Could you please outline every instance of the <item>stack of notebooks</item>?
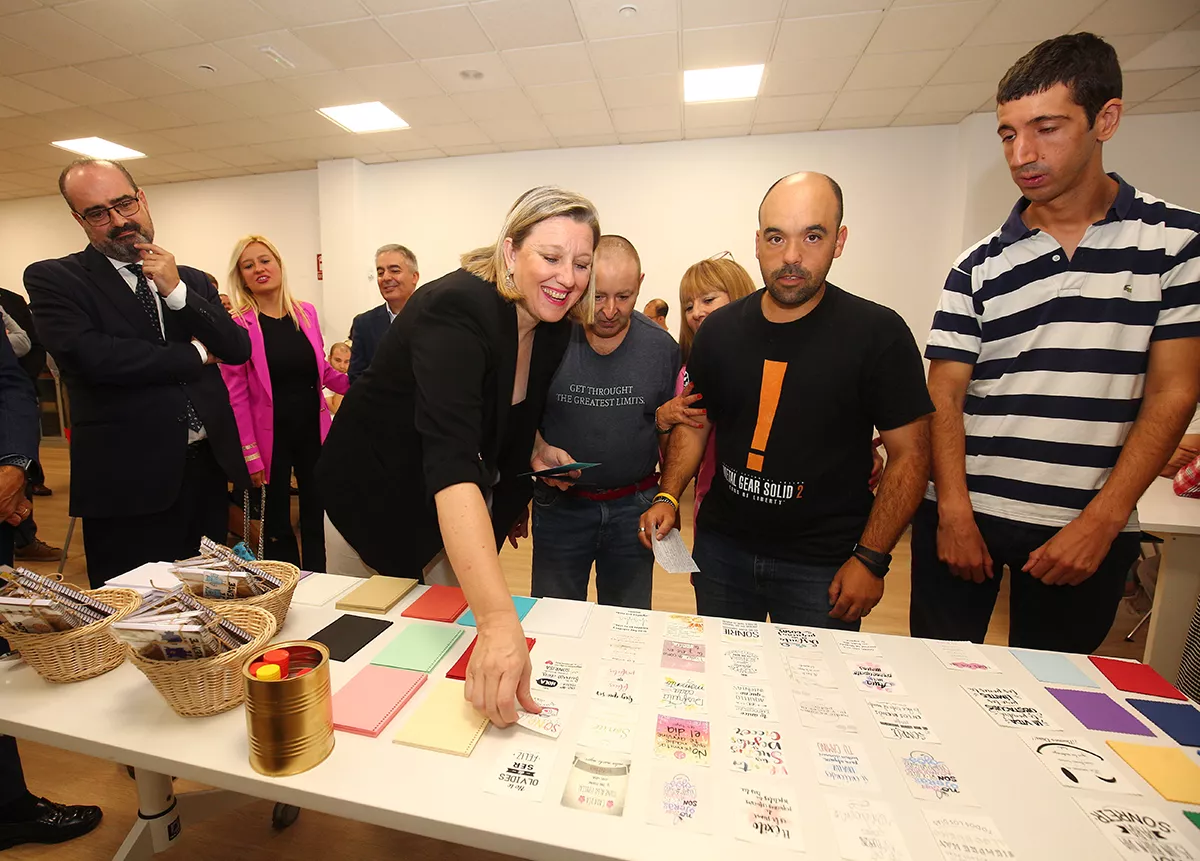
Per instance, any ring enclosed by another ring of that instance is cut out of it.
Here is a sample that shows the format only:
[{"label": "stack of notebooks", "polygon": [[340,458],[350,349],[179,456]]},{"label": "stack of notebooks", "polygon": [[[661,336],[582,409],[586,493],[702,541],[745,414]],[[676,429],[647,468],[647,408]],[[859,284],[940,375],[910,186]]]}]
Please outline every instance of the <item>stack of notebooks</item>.
[{"label": "stack of notebooks", "polygon": [[461,588],[438,585],[432,585],[400,615],[409,618],[415,618],[443,622],[454,622],[468,606]]},{"label": "stack of notebooks", "polygon": [[361,585],[338,600],[336,608],[340,610],[384,614],[397,604],[418,582],[414,579],[389,577],[375,574]]},{"label": "stack of notebooks", "polygon": [[488,727],[488,720],[474,709],[464,698],[464,686],[462,682],[443,680],[437,682],[394,737],[394,742],[433,751],[468,757]]},{"label": "stack of notebooks", "polygon": [[420,688],[427,678],[425,674],[369,664],[333,695],[334,728],[371,737],[378,737],[388,724]]},{"label": "stack of notebooks", "polygon": [[326,646],[332,661],[348,661],[360,650],[393,624],[390,620],[351,615],[343,615],[308,638]]},{"label": "stack of notebooks", "polygon": [[[538,599],[521,596],[512,596],[512,600],[519,620],[524,620],[536,603]],[[476,627],[476,622],[472,611],[468,608],[457,620],[459,625],[471,627]]]},{"label": "stack of notebooks", "polygon": [[444,657],[462,634],[462,629],[415,622],[409,624],[372,659],[371,664],[426,673],[431,672]]}]

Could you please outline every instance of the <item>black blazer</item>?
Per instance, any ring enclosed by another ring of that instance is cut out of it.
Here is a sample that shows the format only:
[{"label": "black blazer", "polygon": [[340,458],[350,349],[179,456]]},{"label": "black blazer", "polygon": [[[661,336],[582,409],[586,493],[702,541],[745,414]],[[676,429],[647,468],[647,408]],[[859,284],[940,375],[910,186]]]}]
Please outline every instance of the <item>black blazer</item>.
[{"label": "black blazer", "polygon": [[355,382],[371,364],[381,341],[391,323],[388,307],[385,303],[356,316],[353,321],[350,334],[352,345],[350,366],[348,372],[350,383]]},{"label": "black blazer", "polygon": [[46,351],[39,338],[29,307],[24,298],[15,292],[0,288],[0,305],[28,335],[31,345],[29,352],[23,357],[19,358],[18,362],[32,380],[36,381],[46,366]]},{"label": "black blazer", "polygon": [[495,285],[459,269],[417,290],[386,333],[370,367],[345,397],[324,446],[317,470],[322,499],[331,522],[368,565],[387,575],[421,578],[422,569],[443,546],[432,496],[448,486],[470,482],[493,492],[492,515],[497,544],[513,525],[532,494],[532,480],[516,476],[528,470],[535,432],[540,423],[549,386],[569,341],[570,323],[540,324],[535,331],[526,400],[511,406],[518,345],[516,308],[497,293]]},{"label": "black blazer", "polygon": [[174,312],[161,305],[167,344],[159,345],[151,320],[129,286],[104,255],[90,246],[83,251],[60,259],[36,262],[25,269],[24,280],[41,340],[57,363],[72,402],[70,515],[86,517],[135,516],[166,511],[177,499],[183,480],[187,448],[186,399],[190,398],[205,428],[217,461],[238,488],[250,484],[227,391],[217,365],[204,365],[191,340],[200,340],[209,352],[229,364],[242,364],[251,357],[248,333],[232,322],[202,271],[180,265],[180,276],[187,289],[186,307]]}]

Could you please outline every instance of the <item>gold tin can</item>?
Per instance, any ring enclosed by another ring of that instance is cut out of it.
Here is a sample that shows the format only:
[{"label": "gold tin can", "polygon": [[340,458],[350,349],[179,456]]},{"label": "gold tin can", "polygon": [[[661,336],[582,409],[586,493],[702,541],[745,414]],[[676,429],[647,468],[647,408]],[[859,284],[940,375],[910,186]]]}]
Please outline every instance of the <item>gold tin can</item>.
[{"label": "gold tin can", "polygon": [[294,674],[297,669],[310,668],[308,673],[275,681],[260,680],[250,675],[249,666],[261,658],[262,652],[244,661],[242,672],[246,688],[245,708],[249,743],[249,761],[256,772],[269,776],[287,776],[304,772],[324,761],[334,749],[334,736],[328,649],[322,644],[311,641],[290,641],[270,644],[264,651],[286,649],[290,654],[290,667]]}]

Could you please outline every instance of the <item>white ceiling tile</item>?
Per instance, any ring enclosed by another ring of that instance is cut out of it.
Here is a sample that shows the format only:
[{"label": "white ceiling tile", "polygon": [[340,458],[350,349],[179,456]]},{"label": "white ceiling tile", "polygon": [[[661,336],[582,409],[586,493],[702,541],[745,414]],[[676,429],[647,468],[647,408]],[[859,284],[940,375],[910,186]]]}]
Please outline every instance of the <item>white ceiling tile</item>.
[{"label": "white ceiling tile", "polygon": [[[275,30],[262,33],[221,40],[216,45],[260,75],[268,79],[298,76],[332,70],[336,67],[331,60],[298,38],[289,30]],[[287,64],[278,61],[265,49],[270,49],[284,58]]]},{"label": "white ceiling tile", "polygon": [[130,125],[105,115],[90,107],[75,107],[43,113],[38,116],[59,129],[65,137],[72,137],[96,135],[108,138],[134,130]]},{"label": "white ceiling tile", "polygon": [[679,71],[678,39],[675,33],[594,41],[589,43],[589,49],[596,72],[600,78],[619,78],[674,73]]},{"label": "white ceiling tile", "polygon": [[192,89],[191,85],[138,57],[123,57],[78,65],[79,70],[138,97],[146,97],[184,91]]},{"label": "white ceiling tile", "polygon": [[98,112],[124,123],[137,130],[154,131],[189,125],[192,124],[187,118],[171,110],[166,110],[147,100],[134,100],[130,101],[105,104],[96,106]]},{"label": "white ceiling tile", "polygon": [[[1122,61],[1122,69],[1127,70],[1158,69],[1176,68],[1200,65],[1200,30],[1178,30],[1155,39],[1151,44],[1138,51],[1128,62]],[[1135,39],[1139,36],[1114,37],[1114,39]]]},{"label": "white ceiling tile", "polygon": [[493,45],[470,12],[466,5],[388,16],[380,19],[380,23],[411,56],[420,59],[427,59],[488,52],[493,51]]},{"label": "white ceiling tile", "polygon": [[389,153],[395,161],[403,161],[422,160],[439,158],[443,158],[447,154],[436,148],[429,148],[429,149],[407,152]]},{"label": "white ceiling tile", "polygon": [[149,101],[154,104],[183,116],[194,123],[213,123],[247,116],[244,112],[225,101],[206,91],[194,91],[187,93],[175,94],[168,96],[152,97]]},{"label": "white ceiling tile", "polygon": [[614,146],[619,144],[619,138],[614,134],[607,135],[589,135],[560,137],[556,140],[561,147],[589,147]]},{"label": "white ceiling tile", "polygon": [[1123,73],[1123,100],[1127,103],[1136,103],[1153,98],[1191,75],[1196,69],[1175,69],[1136,71]]},{"label": "white ceiling tile", "polygon": [[126,50],[52,9],[38,9],[0,18],[0,34],[65,63],[79,63],[125,55]]},{"label": "white ceiling tile", "polygon": [[174,21],[157,9],[140,0],[86,0],[59,7],[57,11],[120,46],[135,53],[194,44],[203,41],[199,36]]},{"label": "white ceiling tile", "polygon": [[905,87],[863,91],[848,92],[843,91],[837,98],[827,114],[827,118],[851,118],[874,117],[888,115],[889,119],[899,113],[918,91],[917,87]]},{"label": "white ceiling tile", "polygon": [[133,95],[74,68],[65,67],[56,69],[29,73],[17,77],[24,83],[77,104],[88,105],[131,99]]},{"label": "white ceiling tile", "polygon": [[360,103],[366,100],[365,92],[360,82],[345,72],[335,71],[293,78],[280,79],[277,84],[303,101],[313,108],[317,108]]},{"label": "white ceiling tile", "polygon": [[993,45],[997,44],[1038,42],[1070,31],[1088,14],[1104,0],[1055,0],[1051,3],[1044,0],[1001,0],[965,40],[966,45]]},{"label": "white ceiling tile", "polygon": [[[830,14],[830,3],[826,0],[787,0],[783,14],[785,18],[800,18],[824,16]],[[891,5],[891,0],[839,0],[836,7],[839,13],[884,11]]]},{"label": "white ceiling tile", "polygon": [[[147,53],[142,56],[147,60],[198,88],[209,88],[261,80],[262,76],[238,60],[214,45],[204,44]],[[199,68],[203,65],[212,67],[213,71]]]},{"label": "white ceiling tile", "polygon": [[672,131],[678,134],[681,126],[678,108],[670,110],[659,107],[641,107],[639,108],[622,108],[612,110],[611,114],[614,127],[619,134],[647,132]]},{"label": "white ceiling tile", "polygon": [[189,150],[189,146],[180,144],[156,132],[142,131],[133,131],[120,134],[116,142],[153,156],[165,155]]},{"label": "white ceiling tile", "polygon": [[304,111],[312,107],[272,81],[259,81],[218,88],[210,91],[213,95],[229,103],[250,116],[267,116]]},{"label": "white ceiling tile", "polygon": [[51,167],[62,164],[64,157],[64,151],[47,143],[40,143],[35,145],[15,148],[8,151],[27,157],[37,163],[30,166],[35,169],[42,167]]},{"label": "white ceiling tile", "polygon": [[158,0],[148,0],[151,4],[188,29],[206,39],[213,41],[281,29],[283,23],[249,0]]},{"label": "white ceiling tile", "polygon": [[755,125],[818,121],[825,116],[835,97],[835,93],[824,93],[760,98],[758,108],[755,115]]},{"label": "white ceiling tile", "polygon": [[1181,25],[1179,26],[1183,29],[1193,30],[1200,29],[1200,12],[1190,18]]},{"label": "white ceiling tile", "polygon": [[860,117],[826,118],[819,127],[823,131],[828,130],[851,129],[881,128],[890,125],[895,115],[886,114],[876,116]]},{"label": "white ceiling tile", "polygon": [[[44,118],[45,114],[38,115],[21,115],[3,120],[3,126],[6,139],[13,140],[12,146],[37,144],[56,137],[61,129],[53,123]],[[22,145],[19,138],[23,138],[27,141]]]},{"label": "white ceiling tile", "polygon": [[208,154],[193,151],[161,156],[161,161],[174,165],[180,169],[198,171],[204,171],[230,167],[230,165]]},{"label": "white ceiling tile", "polygon": [[1146,114],[1174,113],[1185,112],[1195,112],[1200,111],[1200,98],[1177,100],[1157,100],[1145,102],[1129,110],[1128,113],[1137,115]]},{"label": "white ceiling tile", "polygon": [[420,128],[431,126],[465,122],[469,119],[466,114],[450,97],[444,96],[428,97],[397,100],[391,104],[392,108],[411,125]]},{"label": "white ceiling tile", "polygon": [[826,58],[819,63],[808,63],[802,58],[783,56],[776,50],[775,57],[766,67],[764,80],[759,95],[772,96],[834,92],[841,89],[856,64],[858,56]]},{"label": "white ceiling tile", "polygon": [[35,0],[0,0],[0,15],[7,15],[30,10],[41,8],[41,4]]},{"label": "white ceiling tile", "polygon": [[59,60],[47,56],[24,45],[0,35],[0,75],[8,75],[56,67],[61,64]]},{"label": "white ceiling tile", "polygon": [[443,94],[442,88],[415,62],[407,62],[379,66],[363,67],[348,71],[350,75],[360,83],[369,98],[380,100],[423,97]]},{"label": "white ceiling tile", "polygon": [[1078,29],[1103,36],[1166,32],[1181,24],[1197,12],[1198,6],[1193,0],[1109,0],[1078,24]]},{"label": "white ceiling tile", "polygon": [[0,119],[11,117],[22,116],[21,112],[0,105]]},{"label": "white ceiling tile", "polygon": [[299,27],[359,19],[365,17],[369,14],[363,5],[356,0],[256,0],[257,4],[288,27]]},{"label": "white ceiling tile", "polygon": [[[26,172],[46,166],[46,162],[10,151],[0,151],[0,171],[21,171]],[[64,158],[69,156],[64,150]]]},{"label": "white ceiling tile", "polygon": [[261,124],[267,128],[263,133],[268,136],[260,142],[272,142],[293,139],[309,139],[330,136],[342,136],[349,134],[334,123],[315,111],[305,111],[293,114],[280,115],[272,119],[269,124]]},{"label": "white ceiling tile", "polygon": [[901,114],[891,123],[894,126],[955,125],[962,121],[970,112],[941,112],[917,114]]},{"label": "white ceiling tile", "polygon": [[786,20],[781,24],[773,56],[778,59],[787,56],[810,60],[837,57],[858,56],[868,44],[883,18],[883,12],[863,12],[817,18],[807,18]]},{"label": "white ceiling tile", "polygon": [[997,106],[994,94],[985,99],[975,110],[974,113],[985,113],[994,114],[997,108]]},{"label": "white ceiling tile", "polygon": [[543,115],[562,113],[602,110],[606,107],[604,97],[597,83],[589,81],[567,84],[527,87],[526,92],[539,113]]},{"label": "white ceiling tile", "polygon": [[635,16],[625,17],[618,14],[618,10],[623,3],[612,0],[575,0],[575,5],[588,40],[607,39],[676,31],[678,27],[677,3],[658,0],[636,4],[639,11]]},{"label": "white ceiling tile", "polygon": [[205,170],[200,172],[207,178],[216,179],[251,175],[251,171],[242,168],[234,167],[225,167],[217,169]]},{"label": "white ceiling tile", "polygon": [[512,142],[502,142],[500,146],[503,152],[536,151],[554,149],[558,148],[557,140],[551,138],[542,138],[544,139],[518,141]]},{"label": "white ceiling tile", "polygon": [[958,48],[929,81],[934,84],[985,82],[996,84],[1008,69],[1036,43],[1023,42],[1019,43],[995,45],[980,45]]},{"label": "white ceiling tile", "polygon": [[781,0],[739,0],[733,3],[726,0],[682,0],[682,25],[684,29],[703,28],[757,22],[774,22],[779,18],[783,4]]},{"label": "white ceiling tile", "polygon": [[604,109],[553,114],[543,117],[544,124],[556,138],[568,138],[595,135],[613,134],[614,130],[610,116]]},{"label": "white ceiling tile", "polygon": [[372,19],[300,28],[293,31],[298,38],[342,69],[400,62],[410,59],[409,55],[401,48],[388,32]]},{"label": "white ceiling tile", "polygon": [[[503,63],[499,54],[493,52],[456,57],[427,60],[421,61],[421,65],[445,91],[449,93],[502,88],[515,86],[515,81]],[[465,70],[480,71],[484,76],[478,80],[464,79],[459,73]]]},{"label": "white ceiling tile", "polygon": [[436,126],[423,130],[423,134],[438,148],[457,147],[487,144],[491,141],[475,123],[462,123]]},{"label": "white ceiling tile", "polygon": [[440,148],[446,155],[454,157],[494,154],[502,152],[501,147],[496,144],[467,144],[469,145],[454,146],[450,145]]},{"label": "white ceiling tile", "polygon": [[494,142],[499,143],[512,142],[533,139],[543,139],[551,137],[550,132],[540,120],[511,117],[503,117],[478,122],[479,128]]},{"label": "white ceiling tile", "polygon": [[903,112],[917,114],[960,111],[964,114],[973,110],[980,102],[994,92],[994,84],[978,83],[931,85],[925,87],[904,106]]},{"label": "white ceiling tile", "polygon": [[677,106],[682,101],[682,84],[681,75],[673,74],[625,78],[615,78],[602,81],[601,85],[607,105],[611,108],[627,108],[663,105]]},{"label": "white ceiling tile", "polygon": [[751,126],[749,122],[741,125],[731,126],[689,128],[685,129],[684,139],[693,140],[748,136],[751,132]]},{"label": "white ceiling tile", "polygon": [[619,143],[625,145],[666,142],[679,140],[683,137],[678,129],[674,131],[657,131],[622,133],[618,134]]},{"label": "white ceiling tile", "polygon": [[1197,73],[1153,97],[1159,100],[1171,100],[1200,99],[1200,73]]},{"label": "white ceiling tile", "polygon": [[889,53],[958,47],[993,7],[993,0],[976,0],[972,2],[951,3],[934,6],[893,8],[888,11],[868,47],[867,53]]},{"label": "white ceiling tile", "polygon": [[683,35],[683,61],[685,69],[702,69],[757,64],[765,64],[769,56],[776,29],[774,21],[697,30],[684,30]]},{"label": "white ceiling tile", "polygon": [[[522,90],[517,88],[457,94],[450,98],[465,111],[470,119],[478,121],[505,118],[521,119],[519,118],[535,119],[538,114]],[[538,135],[526,135],[531,138]]]},{"label": "white ceiling tile", "polygon": [[581,41],[581,36],[570,0],[486,0],[471,4],[472,12],[496,47],[501,50]]},{"label": "white ceiling tile", "polygon": [[874,89],[886,87],[913,86],[923,86],[952,54],[950,49],[926,51],[916,51],[897,54],[863,54],[845,85],[846,90]]},{"label": "white ceiling tile", "polygon": [[364,6],[372,13],[379,16],[398,13],[417,11],[462,4],[465,0],[361,0]]},{"label": "white ceiling tile", "polygon": [[386,153],[378,153],[359,156],[358,160],[364,164],[369,165],[388,163],[395,161],[393,157]]},{"label": "white ceiling tile", "polygon": [[326,137],[303,140],[283,141],[265,144],[257,144],[252,148],[283,161],[310,159],[318,161],[339,158],[353,157],[355,151],[362,147],[361,142],[349,139],[353,136],[347,134],[344,139]]},{"label": "white ceiling tile", "polygon": [[30,86],[12,78],[0,78],[0,105],[25,113],[37,113],[71,107],[74,103]]},{"label": "white ceiling tile", "polygon": [[684,105],[684,126],[689,131],[694,129],[737,126],[744,125],[747,129],[747,134],[757,106],[757,101],[753,99],[745,100]]},{"label": "white ceiling tile", "polygon": [[593,80],[595,76],[584,42],[571,44],[502,51],[501,57],[517,82],[523,85],[538,85],[561,84]]},{"label": "white ceiling tile", "polygon": [[430,148],[431,145],[427,138],[417,131],[410,129],[381,132],[371,134],[371,143],[379,149],[387,153],[403,152]]}]

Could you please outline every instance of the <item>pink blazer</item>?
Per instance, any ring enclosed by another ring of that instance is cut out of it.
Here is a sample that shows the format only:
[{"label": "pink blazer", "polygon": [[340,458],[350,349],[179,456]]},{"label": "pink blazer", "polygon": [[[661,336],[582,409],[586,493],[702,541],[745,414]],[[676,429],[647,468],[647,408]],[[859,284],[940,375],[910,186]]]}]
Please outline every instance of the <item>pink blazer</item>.
[{"label": "pink blazer", "polygon": [[[228,390],[241,441],[242,450],[250,474],[263,470],[268,481],[270,476],[273,435],[273,405],[271,384],[262,331],[255,313],[232,314],[233,321],[248,331],[251,345],[251,359],[243,365],[219,365]],[[332,418],[321,389],[326,387],[339,394],[345,394],[349,387],[348,375],[334,369],[327,361],[317,315],[313,304],[298,302],[308,316],[308,322],[300,318],[300,326],[313,348],[319,373],[314,396],[319,415],[321,439],[323,443],[331,425]]]}]

